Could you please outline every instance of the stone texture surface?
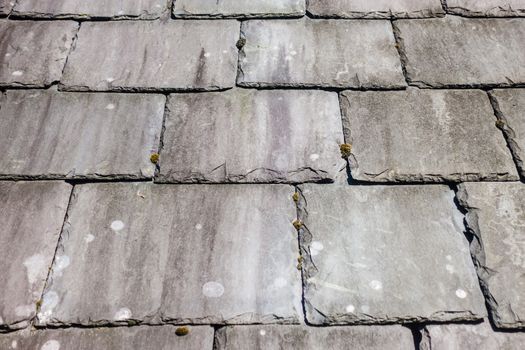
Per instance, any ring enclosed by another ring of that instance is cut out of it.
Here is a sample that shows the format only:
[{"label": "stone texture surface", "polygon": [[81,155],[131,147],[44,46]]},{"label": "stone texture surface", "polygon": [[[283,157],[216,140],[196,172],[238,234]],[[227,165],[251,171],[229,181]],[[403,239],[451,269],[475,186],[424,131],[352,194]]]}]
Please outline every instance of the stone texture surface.
[{"label": "stone texture surface", "polygon": [[71,21],[55,21],[51,22],[43,21],[34,22],[30,21],[14,21],[5,19],[0,21],[0,87],[42,87],[47,86],[61,78],[63,68],[71,46],[73,39],[78,27],[78,23]]},{"label": "stone texture surface", "polygon": [[394,22],[395,32],[401,44],[400,48],[403,53],[402,58],[406,68],[407,78],[411,84],[427,87],[462,86],[504,86],[523,85],[525,81],[525,66],[522,61],[525,56],[525,21],[518,19],[469,19],[453,16],[448,16],[444,19],[402,20]]},{"label": "stone texture surface", "polygon": [[0,118],[0,148],[2,152],[0,159],[0,177],[67,178],[153,178],[156,166],[150,162],[150,154],[157,152],[164,113],[165,95],[79,93],[58,92],[54,90],[10,90],[1,101]]},{"label": "stone texture surface", "polygon": [[195,94],[175,94],[170,96],[163,140],[159,182],[296,182],[333,180],[341,169],[345,169],[346,163],[341,157],[339,145],[344,143],[338,98],[336,93],[319,91],[257,90],[234,89],[229,91]]},{"label": "stone texture surface", "polygon": [[316,17],[345,18],[421,18],[439,16],[444,16],[444,11],[440,0],[345,0],[309,0],[308,7],[308,12]]},{"label": "stone texture surface", "polygon": [[295,265],[298,254],[297,238],[292,222],[297,212],[292,198],[293,187],[284,185],[156,185],[149,183],[105,184],[89,184],[76,187],[65,229],[38,317],[39,323],[48,325],[71,324],[91,325],[129,323],[241,323],[298,322],[301,309],[300,275]]},{"label": "stone texture surface", "polygon": [[463,233],[463,217],[454,204],[454,193],[446,186],[368,186],[302,185],[302,204],[301,217],[307,230],[301,230],[301,248],[304,258],[303,270],[305,306],[308,321],[314,324],[348,324],[465,320],[479,319],[486,314],[483,298],[469,253],[467,241]]},{"label": "stone texture surface", "polygon": [[448,13],[458,14],[463,16],[482,17],[492,16],[497,17],[525,16],[525,0],[482,0],[484,1],[476,0],[447,0]]},{"label": "stone texture surface", "polygon": [[240,52],[240,69],[238,79],[239,85],[268,87],[275,86],[298,87],[391,88],[402,87],[406,85],[402,72],[401,65],[390,23],[386,21],[336,21],[301,19],[297,20],[256,20],[243,22],[241,34],[247,42]]},{"label": "stone texture surface", "polygon": [[0,15],[4,15],[3,16],[10,14],[10,13],[12,9],[15,4],[15,0],[0,0]]},{"label": "stone texture surface", "polygon": [[173,8],[173,13],[175,17],[189,18],[212,17],[228,18],[232,17],[241,18],[266,17],[293,17],[305,15],[305,0],[252,0],[248,1],[230,0],[175,0]]},{"label": "stone texture surface", "polygon": [[458,195],[459,202],[467,211],[467,225],[473,236],[471,244],[471,250],[489,309],[493,320],[498,328],[525,328],[525,299],[523,293],[525,288],[525,186],[521,183],[507,183],[503,184],[487,183],[466,183],[460,185]]},{"label": "stone texture surface", "polygon": [[0,249],[0,290],[0,329],[7,328],[15,329],[27,326],[36,313],[36,303],[40,299],[48,273],[48,269],[51,265],[66,211],[71,190],[71,186],[61,182],[0,182]]},{"label": "stone texture surface", "polygon": [[518,176],[515,165],[502,133],[495,125],[496,119],[488,97],[485,92],[478,90],[422,90],[415,88],[410,88],[405,91],[371,92],[343,92],[342,97],[343,122],[347,142],[351,142],[353,155],[350,162],[353,178],[358,180],[382,182],[389,181],[440,181],[517,180]]},{"label": "stone texture surface", "polygon": [[224,21],[174,21],[162,22],[138,21],[116,22],[93,22],[83,23],[79,33],[75,48],[69,56],[62,81],[64,89],[73,90],[210,90],[232,87],[235,83],[237,64],[237,51],[236,45],[239,35],[239,22],[226,20]]}]

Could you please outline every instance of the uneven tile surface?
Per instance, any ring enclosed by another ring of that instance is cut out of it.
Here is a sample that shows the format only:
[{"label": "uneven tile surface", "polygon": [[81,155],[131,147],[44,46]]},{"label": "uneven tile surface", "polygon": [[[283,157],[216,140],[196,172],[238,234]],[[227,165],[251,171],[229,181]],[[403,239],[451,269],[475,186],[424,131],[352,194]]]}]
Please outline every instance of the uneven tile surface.
[{"label": "uneven tile surface", "polygon": [[464,16],[483,17],[487,16],[502,17],[525,16],[525,0],[447,0],[448,12]]},{"label": "uneven tile surface", "polygon": [[315,16],[335,18],[422,18],[426,17],[443,16],[444,11],[440,0],[360,0],[309,0],[308,12]]},{"label": "uneven tile surface", "polygon": [[210,17],[238,17],[242,18],[259,17],[285,17],[302,16],[305,12],[305,0],[252,0],[248,1],[230,0],[224,0],[220,1],[214,0],[175,0],[173,10],[173,16],[187,18]]}]

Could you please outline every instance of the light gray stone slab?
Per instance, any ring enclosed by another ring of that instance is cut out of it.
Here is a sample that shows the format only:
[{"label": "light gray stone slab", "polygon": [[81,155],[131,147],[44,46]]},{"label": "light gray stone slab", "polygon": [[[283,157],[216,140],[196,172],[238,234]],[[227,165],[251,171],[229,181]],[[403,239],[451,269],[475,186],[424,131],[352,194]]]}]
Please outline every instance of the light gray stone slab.
[{"label": "light gray stone slab", "polygon": [[0,159],[0,177],[19,178],[119,178],[136,179],[153,178],[156,166],[150,162],[150,156],[158,150],[166,97],[162,95],[82,93],[59,92],[52,90],[9,90],[1,103],[0,116],[0,148],[2,152]]},{"label": "light gray stone slab", "polygon": [[173,7],[173,13],[175,17],[186,18],[218,17],[221,18],[243,18],[266,17],[298,17],[304,15],[306,6],[305,0],[252,0],[248,1],[230,0],[175,0]]},{"label": "light gray stone slab", "polygon": [[16,21],[4,19],[0,21],[0,87],[41,87],[48,86],[52,83],[59,80],[75,34],[79,25],[72,21]]},{"label": "light gray stone slab", "polygon": [[246,43],[240,52],[240,67],[238,82],[242,86],[269,87],[281,86],[286,87],[327,87],[350,88],[400,88],[406,85],[391,26],[390,21],[339,21],[301,19],[297,20],[255,20],[243,22],[240,35],[246,39]]},{"label": "light gray stone slab", "polygon": [[523,293],[525,287],[525,184],[517,183],[466,183],[459,186],[458,198],[460,203],[467,211],[467,225],[472,236],[471,249],[492,319],[498,328],[525,328],[525,299]]},{"label": "light gray stone slab", "polygon": [[320,91],[234,89],[229,91],[194,94],[175,94],[170,96],[166,121],[158,182],[302,182],[309,181],[334,180],[336,176],[347,164],[340,154],[339,145],[344,143],[338,97],[336,93]]},{"label": "light gray stone slab", "polygon": [[355,92],[347,91],[341,94],[346,141],[352,144],[352,155],[350,162],[353,178],[358,180],[380,182],[400,181],[419,182],[498,180],[515,180],[519,178],[511,153],[507,147],[504,136],[496,126],[496,119],[487,94],[480,90],[422,90],[415,88],[410,88],[404,91],[372,92]]},{"label": "light gray stone slab", "polygon": [[0,15],[4,16],[10,14],[12,9],[15,4],[15,0],[0,0]]},{"label": "light gray stone slab", "polygon": [[115,90],[119,91],[140,90],[214,90],[232,87],[235,83],[238,52],[236,45],[239,35],[239,22],[231,20],[215,21],[206,21],[131,21],[109,22],[87,22],[82,24],[75,47],[68,59],[61,82],[65,90]]},{"label": "light gray stone slab", "polygon": [[14,329],[26,327],[36,314],[37,302],[41,296],[64,220],[71,190],[71,186],[63,182],[10,182],[0,182],[0,250],[0,290],[0,329]]},{"label": "light gray stone slab", "polygon": [[421,186],[372,186],[302,185],[301,218],[304,224],[301,234],[301,249],[304,257],[303,270],[305,306],[307,320],[313,324],[372,324],[432,321],[473,320],[481,318],[486,315],[483,297],[469,252],[468,243],[463,233],[463,215],[454,206],[454,194],[448,186],[435,185]]},{"label": "light gray stone slab", "polygon": [[414,341],[410,330],[401,326],[365,326],[343,327],[315,327],[272,325],[262,326],[237,326],[220,328],[217,332],[217,350],[233,350],[242,349],[265,350],[296,349],[322,349],[341,350],[345,349],[360,350],[382,350],[386,349],[397,350],[404,350],[414,348]]},{"label": "light gray stone slab", "polygon": [[486,86],[504,86],[523,85],[525,81],[525,66],[522,61],[525,56],[525,21],[518,19],[470,19],[454,16],[448,16],[444,19],[402,20],[394,22],[394,29],[399,41],[408,81],[414,85],[425,87]]},{"label": "light gray stone slab", "polygon": [[308,12],[316,17],[343,18],[420,18],[440,16],[444,16],[444,11],[440,0],[339,0],[309,0],[308,7]]},{"label": "light gray stone slab", "polygon": [[292,199],[293,187],[284,185],[155,185],[151,183],[108,183],[76,186],[65,229],[51,274],[51,280],[44,294],[42,307],[38,314],[39,324],[56,325],[82,324],[90,325],[138,323],[155,324],[163,322],[196,324],[298,322],[301,310],[301,278],[296,266],[298,254],[297,235],[292,223],[296,215],[296,207]]},{"label": "light gray stone slab", "polygon": [[525,0],[482,0],[484,1],[476,0],[447,0],[448,13],[458,14],[463,16],[482,17],[504,17],[525,16]]}]

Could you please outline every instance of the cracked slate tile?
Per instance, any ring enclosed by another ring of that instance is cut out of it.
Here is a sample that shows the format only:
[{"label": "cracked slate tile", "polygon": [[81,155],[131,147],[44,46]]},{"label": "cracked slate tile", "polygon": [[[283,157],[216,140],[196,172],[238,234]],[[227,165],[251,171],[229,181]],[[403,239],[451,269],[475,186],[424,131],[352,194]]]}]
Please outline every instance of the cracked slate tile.
[{"label": "cracked slate tile", "polygon": [[59,80],[75,34],[79,25],[72,21],[16,21],[4,19],[0,21],[0,87],[43,87],[48,86],[52,83]]},{"label": "cracked slate tile", "polygon": [[1,103],[0,116],[0,147],[3,151],[0,157],[0,178],[117,178],[138,179],[153,178],[156,166],[150,162],[150,155],[158,150],[166,97],[162,95],[82,93],[59,92],[51,90],[13,90],[7,91]]},{"label": "cracked slate tile", "polygon": [[482,0],[484,1],[476,0],[447,0],[447,12],[464,16],[477,17],[506,17],[525,16],[525,0]]},{"label": "cracked slate tile", "polygon": [[342,93],[343,122],[346,140],[352,144],[352,155],[350,163],[353,178],[358,180],[380,182],[419,182],[502,180],[519,180],[516,168],[501,131],[495,125],[496,119],[487,94],[480,90],[422,90],[415,88],[410,88],[404,91],[372,92],[357,92],[347,91]]},{"label": "cracked slate tile", "polygon": [[525,328],[525,299],[523,293],[525,286],[525,186],[521,183],[465,183],[460,185],[458,195],[459,202],[467,211],[466,218],[469,231],[473,236],[471,244],[471,250],[489,309],[493,321],[498,328]]},{"label": "cracked slate tile", "polygon": [[408,81],[414,85],[425,87],[513,86],[525,84],[525,68],[523,64],[525,55],[525,20],[519,19],[471,19],[454,16],[439,19],[401,20],[394,22],[394,29],[399,41]]},{"label": "cracked slate tile", "polygon": [[312,91],[234,89],[230,91],[194,94],[174,94],[169,97],[159,175],[156,179],[160,182],[283,182],[293,183],[309,181],[333,180],[346,165],[340,154],[339,145],[344,143],[338,97],[336,93],[320,91]]},{"label": "cracked slate tile", "polygon": [[304,224],[301,230],[301,248],[304,258],[303,269],[305,306],[307,320],[314,325],[339,324],[372,324],[438,321],[476,320],[486,315],[483,298],[468,248],[468,243],[463,233],[463,217],[454,204],[454,194],[448,186],[437,185],[419,186],[367,186],[301,185],[302,194],[300,216]]},{"label": "cracked slate tile", "polygon": [[296,20],[252,20],[243,22],[240,35],[247,41],[240,51],[238,85],[254,87],[326,87],[349,88],[400,88],[406,86],[390,22],[370,20],[356,21],[344,21],[300,19]]},{"label": "cracked slate tile", "polygon": [[306,6],[305,0],[252,0],[248,1],[230,0],[224,0],[220,1],[212,0],[175,0],[173,7],[173,16],[183,18],[201,18],[206,17],[229,18],[282,17],[298,17],[304,15]]},{"label": "cracked slate tile", "polygon": [[293,187],[284,185],[155,185],[151,183],[108,183],[79,185],[75,189],[64,231],[38,316],[39,325],[97,325],[138,323],[153,324],[164,322],[183,324],[260,323],[297,323],[301,316],[301,289],[300,274],[295,265],[298,254],[297,237],[292,222],[296,215],[296,207],[292,199]]},{"label": "cracked slate tile", "polygon": [[1,288],[0,299],[0,329],[16,329],[28,326],[30,321],[36,315],[36,305],[41,296],[49,269],[52,263],[54,254],[66,211],[72,186],[63,182],[10,182],[1,181],[0,186],[0,250],[0,284]]},{"label": "cracked slate tile", "polygon": [[0,0],[0,16],[5,16],[9,15],[14,5],[16,0]]},{"label": "cracked slate tile", "polygon": [[214,90],[228,88],[235,85],[238,51],[236,45],[239,35],[239,22],[233,20],[213,21],[197,20],[189,21],[140,21],[86,22],[82,24],[75,47],[69,56],[61,83],[64,90],[132,91],[191,90]]}]

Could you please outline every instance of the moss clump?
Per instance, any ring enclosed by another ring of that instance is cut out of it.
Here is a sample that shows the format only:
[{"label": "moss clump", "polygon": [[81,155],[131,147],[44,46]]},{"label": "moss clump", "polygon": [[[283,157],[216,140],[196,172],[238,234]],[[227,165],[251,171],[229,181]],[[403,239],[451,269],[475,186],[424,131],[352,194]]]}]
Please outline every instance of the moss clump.
[{"label": "moss clump", "polygon": [[185,326],[181,326],[183,327],[179,327],[175,330],[175,334],[178,336],[183,336],[188,335],[190,331],[189,327]]},{"label": "moss clump", "polygon": [[36,306],[37,310],[41,310],[40,309],[42,305],[43,301],[44,300],[40,299],[36,302]]},{"label": "moss clump", "polygon": [[298,257],[297,262],[298,260],[297,266],[296,266],[298,270],[301,270],[302,268],[303,261],[304,259],[302,255]]},{"label": "moss clump", "polygon": [[301,229],[303,225],[302,221],[298,220],[294,220],[293,223],[292,223],[296,230],[297,230]]},{"label": "moss clump", "polygon": [[160,157],[158,153],[153,153],[152,155],[151,153],[150,160],[153,164],[157,164],[159,161]]},{"label": "moss clump", "polygon": [[246,43],[246,39],[245,38],[241,38],[237,41],[236,46],[239,50],[243,48],[244,47]]},{"label": "moss clump", "polygon": [[292,198],[294,202],[298,202],[299,200],[299,193],[297,192],[295,192],[292,197]]},{"label": "moss clump", "polygon": [[495,124],[498,128],[503,129],[505,126],[505,122],[502,120],[497,120]]},{"label": "moss clump", "polygon": [[347,158],[351,155],[352,151],[352,145],[350,144],[341,144],[340,146],[340,150],[342,157],[346,159]]}]

